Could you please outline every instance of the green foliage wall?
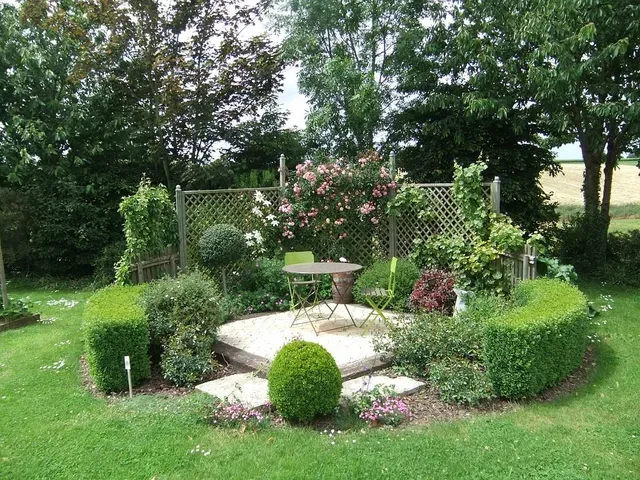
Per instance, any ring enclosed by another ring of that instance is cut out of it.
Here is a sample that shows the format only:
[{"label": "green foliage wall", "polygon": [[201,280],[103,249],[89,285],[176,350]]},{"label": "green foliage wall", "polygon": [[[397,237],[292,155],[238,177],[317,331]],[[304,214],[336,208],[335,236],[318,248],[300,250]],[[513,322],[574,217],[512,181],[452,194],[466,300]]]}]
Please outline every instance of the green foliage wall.
[{"label": "green foliage wall", "polygon": [[513,293],[517,307],[488,321],[484,328],[483,356],[492,385],[498,395],[511,398],[516,398],[534,395],[555,384],[576,369],[581,362],[585,353],[588,322],[586,297],[576,287],[560,280],[540,279],[520,282]]}]

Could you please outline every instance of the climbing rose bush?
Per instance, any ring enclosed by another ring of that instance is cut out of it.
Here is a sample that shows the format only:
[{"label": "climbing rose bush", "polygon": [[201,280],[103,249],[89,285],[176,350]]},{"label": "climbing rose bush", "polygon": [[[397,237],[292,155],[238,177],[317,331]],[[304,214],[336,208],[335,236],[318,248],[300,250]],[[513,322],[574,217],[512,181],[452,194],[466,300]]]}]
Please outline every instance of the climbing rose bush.
[{"label": "climbing rose bush", "polygon": [[284,196],[278,209],[281,243],[286,245],[309,244],[310,239],[324,251],[340,252],[340,245],[346,243],[354,225],[359,228],[373,230],[380,224],[391,190],[396,187],[388,169],[383,163],[381,158],[376,152],[370,152],[359,157],[356,162],[349,163],[342,159],[319,164],[308,161],[297,165],[295,174],[287,185]]}]

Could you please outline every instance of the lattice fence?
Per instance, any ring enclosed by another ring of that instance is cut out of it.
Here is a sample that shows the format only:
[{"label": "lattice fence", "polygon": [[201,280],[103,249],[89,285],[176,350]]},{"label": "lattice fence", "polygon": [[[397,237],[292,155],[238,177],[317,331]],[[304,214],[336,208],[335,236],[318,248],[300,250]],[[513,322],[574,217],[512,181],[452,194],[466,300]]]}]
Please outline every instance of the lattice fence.
[{"label": "lattice fence", "polygon": [[[368,265],[377,259],[392,256],[406,257],[411,253],[415,238],[426,239],[434,235],[446,234],[451,235],[466,234],[467,230],[456,205],[452,192],[452,184],[419,184],[425,190],[428,207],[428,215],[421,219],[418,210],[405,212],[398,219],[380,218],[379,224],[375,226],[367,222],[348,229],[349,236],[343,241],[349,260],[364,265]],[[197,244],[205,229],[215,224],[226,223],[234,225],[244,232],[250,232],[255,228],[256,216],[252,211],[256,205],[255,194],[259,191],[271,204],[272,214],[278,209],[281,189],[276,188],[215,190],[203,191],[186,191],[176,190],[176,199],[180,230],[180,256],[182,268],[198,263]],[[306,247],[313,250],[318,258],[328,258],[331,246],[314,243]],[[496,190],[499,192],[499,182],[497,189],[494,183],[484,184],[486,194],[494,209],[500,208],[496,204]]]}]

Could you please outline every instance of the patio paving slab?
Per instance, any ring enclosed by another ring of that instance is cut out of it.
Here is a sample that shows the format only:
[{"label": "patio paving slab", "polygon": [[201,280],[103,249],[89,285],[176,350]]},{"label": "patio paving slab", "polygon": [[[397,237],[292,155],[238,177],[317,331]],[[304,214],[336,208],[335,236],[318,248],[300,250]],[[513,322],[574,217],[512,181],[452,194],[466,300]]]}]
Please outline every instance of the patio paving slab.
[{"label": "patio paving slab", "polygon": [[[239,403],[248,408],[256,408],[267,405],[269,401],[268,392],[268,380],[258,377],[253,373],[243,373],[228,376],[198,385],[196,389],[231,403]],[[392,386],[397,395],[404,396],[414,393],[425,387],[425,383],[406,377],[393,378],[386,376],[372,376],[348,380],[343,383],[342,395],[343,399],[350,399],[359,391],[371,390],[376,386]]]},{"label": "patio paving slab", "polygon": [[419,381],[403,376],[394,378],[379,375],[375,376],[351,379],[343,383],[342,397],[349,398],[353,397],[358,391],[372,391],[376,386],[383,387],[392,387],[398,396],[406,396],[418,392],[427,385],[423,382]]},{"label": "patio paving slab", "polygon": [[248,408],[256,408],[266,405],[268,401],[268,389],[267,380],[258,377],[253,373],[242,373],[224,377],[198,385],[194,388],[231,403],[239,403]]},{"label": "patio paving slab", "polygon": [[[377,369],[383,368],[387,365],[373,349],[372,340],[376,333],[385,328],[381,321],[376,321],[369,329],[369,324],[364,328],[359,328],[353,325],[344,306],[340,304],[330,321],[324,320],[313,322],[320,334],[316,335],[310,323],[291,325],[295,316],[295,312],[284,312],[269,314],[238,320],[222,325],[218,332],[218,341],[214,351],[223,356],[230,363],[255,370],[259,376],[265,377],[269,365],[277,353],[285,344],[297,339],[318,343],[327,349],[335,359],[344,379],[359,377]],[[361,325],[371,309],[358,305],[347,306],[357,325]],[[326,316],[330,313],[327,305],[321,305],[319,314]],[[301,322],[307,318],[302,314],[297,320]],[[389,319],[393,319],[394,315],[389,313]]]}]

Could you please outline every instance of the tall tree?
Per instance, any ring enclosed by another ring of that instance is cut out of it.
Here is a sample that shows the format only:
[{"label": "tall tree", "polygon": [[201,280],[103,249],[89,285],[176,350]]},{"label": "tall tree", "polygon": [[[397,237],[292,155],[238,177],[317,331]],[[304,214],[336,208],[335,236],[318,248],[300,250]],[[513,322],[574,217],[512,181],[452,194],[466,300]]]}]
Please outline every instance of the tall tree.
[{"label": "tall tree", "polygon": [[[441,15],[429,23],[423,22],[400,35],[393,66],[398,80],[399,101],[392,117],[390,143],[398,152],[398,165],[407,170],[416,182],[448,182],[453,178],[454,160],[465,166],[482,157],[489,167],[487,174],[491,177],[498,176],[502,179],[501,208],[529,232],[551,225],[557,218],[553,206],[541,186],[539,179],[542,172],[556,173],[559,167],[554,161],[552,152],[545,146],[541,136],[544,132],[535,114],[514,104],[518,92],[509,92],[506,85],[490,82],[473,84],[467,72],[468,58],[460,53],[457,43],[455,25],[451,25],[451,16]],[[471,111],[464,102],[468,95],[508,98],[498,109]]]},{"label": "tall tree", "polygon": [[391,66],[399,33],[418,24],[420,16],[414,16],[409,4],[421,5],[420,10],[425,10],[430,3],[405,0],[286,0],[275,17],[277,25],[285,33],[284,52],[287,58],[298,63],[300,67],[298,82],[300,91],[308,97],[311,108],[307,118],[307,132],[310,142],[317,144],[325,153],[347,155],[373,148],[376,142],[384,139],[388,111],[394,100],[394,79]]},{"label": "tall tree", "polygon": [[[456,32],[456,50],[465,65],[463,72],[473,87],[492,84],[502,87],[488,95],[482,87],[464,96],[466,108],[472,112],[487,112],[507,116],[511,108],[536,114],[554,144],[576,141],[580,144],[585,170],[583,189],[586,229],[592,241],[586,243],[593,251],[588,252],[595,264],[605,259],[605,240],[608,227],[613,172],[621,155],[640,133],[640,4],[626,0],[474,0],[457,3],[451,28]],[[600,185],[603,174],[604,178],[602,191]]]},{"label": "tall tree", "polygon": [[262,4],[247,6],[236,0],[201,0],[168,2],[108,0],[26,0],[16,7],[6,5],[0,8],[0,124],[0,168],[1,216],[11,204],[3,199],[19,197],[24,208],[24,225],[12,225],[12,232],[26,234],[25,242],[33,249],[28,259],[49,272],[86,272],[101,249],[121,236],[121,220],[116,211],[121,196],[133,192],[143,173],[170,186],[192,177],[211,154],[212,147],[236,122],[250,118],[273,101],[280,84],[282,65],[275,48],[263,37],[248,37],[240,32],[264,9]]}]

